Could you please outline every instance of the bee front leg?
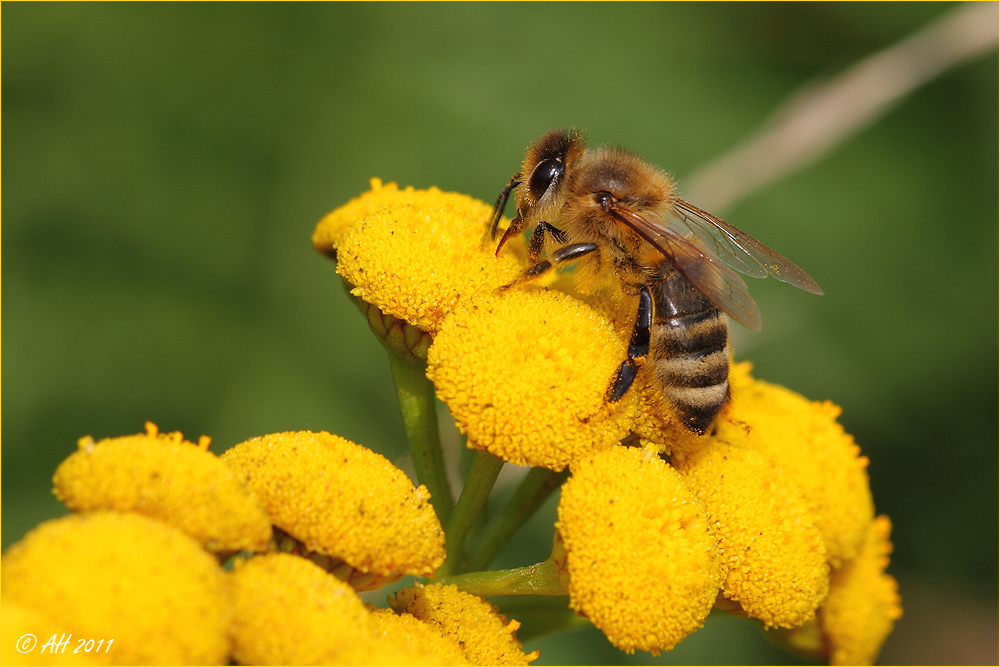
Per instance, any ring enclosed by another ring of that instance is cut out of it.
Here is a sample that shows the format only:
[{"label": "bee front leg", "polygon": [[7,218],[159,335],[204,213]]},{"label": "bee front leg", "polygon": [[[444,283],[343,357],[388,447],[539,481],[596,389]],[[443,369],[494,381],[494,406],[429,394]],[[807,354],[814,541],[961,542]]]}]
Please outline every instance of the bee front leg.
[{"label": "bee front leg", "polygon": [[[520,277],[508,285],[501,287],[498,291],[503,292],[521,283],[533,280],[553,269],[558,264],[568,261],[572,261],[598,250],[598,246],[593,243],[577,243],[565,246],[557,250],[547,259],[537,262],[529,267]],[[555,231],[561,234],[560,230]]]},{"label": "bee front leg", "polygon": [[567,238],[565,232],[546,222],[542,221],[536,227],[529,240],[528,248],[529,258],[532,262],[536,262],[542,254],[546,234],[550,234],[558,243],[566,243]]},{"label": "bee front leg", "polygon": [[639,304],[636,319],[628,349],[628,358],[622,363],[606,393],[606,400],[613,403],[621,399],[634,382],[638,369],[635,359],[644,357],[649,353],[650,339],[650,328],[652,324],[652,301],[648,288],[644,284],[639,293]]}]

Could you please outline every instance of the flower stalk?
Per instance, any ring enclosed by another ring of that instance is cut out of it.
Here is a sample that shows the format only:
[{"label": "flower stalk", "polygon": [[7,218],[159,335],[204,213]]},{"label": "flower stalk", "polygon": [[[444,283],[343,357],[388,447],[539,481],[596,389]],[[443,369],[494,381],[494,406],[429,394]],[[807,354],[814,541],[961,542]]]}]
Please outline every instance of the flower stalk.
[{"label": "flower stalk", "polygon": [[438,571],[437,576],[444,577],[462,570],[462,555],[464,543],[469,531],[483,507],[504,464],[503,460],[485,451],[478,450],[473,453],[472,464],[463,491],[449,519],[445,525],[446,539],[446,561]]},{"label": "flower stalk", "polygon": [[553,596],[567,595],[567,591],[563,587],[555,561],[551,557],[543,562],[528,566],[504,570],[468,573],[445,577],[439,582],[446,585],[455,585],[460,589],[473,594],[482,596],[507,595],[530,595]]},{"label": "flower stalk", "polygon": [[501,550],[513,533],[530,519],[540,506],[568,477],[568,470],[557,472],[545,468],[535,467],[530,470],[521,482],[513,496],[501,512],[488,526],[477,547],[470,556],[469,569],[473,571],[481,570],[487,567]]}]

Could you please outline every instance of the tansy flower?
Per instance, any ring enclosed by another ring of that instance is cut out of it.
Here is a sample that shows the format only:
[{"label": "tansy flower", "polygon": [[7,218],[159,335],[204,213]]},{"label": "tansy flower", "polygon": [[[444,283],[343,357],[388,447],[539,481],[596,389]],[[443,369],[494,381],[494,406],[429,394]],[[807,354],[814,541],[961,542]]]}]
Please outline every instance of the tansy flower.
[{"label": "tansy flower", "polygon": [[722,575],[722,595],[740,604],[748,615],[762,620],[766,626],[792,627],[810,620],[827,593],[829,572],[823,541],[806,502],[793,480],[764,453],[744,446],[743,440],[731,443],[712,437],[701,444],[701,448],[681,456],[675,455],[674,462],[685,482],[699,500],[714,530]]},{"label": "tansy flower", "polygon": [[822,535],[831,565],[836,566],[855,557],[874,516],[874,509],[867,472],[868,459],[860,454],[860,449],[852,438],[836,420],[842,409],[828,401],[811,401],[785,388],[755,379],[750,374],[751,364],[735,364],[730,375],[733,398],[723,429],[744,430],[749,445],[769,454],[786,470],[803,493],[813,515],[815,524]]},{"label": "tansy flower", "polygon": [[891,631],[895,620],[901,617],[902,611],[896,581],[885,572],[892,548],[889,538],[891,524],[887,516],[878,516],[869,527],[857,557],[833,573],[829,594],[820,611],[820,623],[827,641],[830,663],[836,665],[873,664],[884,641]]},{"label": "tansy flower", "polygon": [[719,566],[715,548],[715,538],[697,500],[686,487],[680,475],[649,449],[617,447],[594,454],[573,464],[571,478],[564,484],[559,506],[557,547],[552,554],[565,577],[571,607],[601,629],[615,646],[630,653],[638,648],[658,655],[661,650],[670,650],[683,638],[700,627],[715,602],[719,586]]},{"label": "tansy flower", "polygon": [[426,623],[446,637],[453,638],[461,647],[467,661],[474,665],[527,665],[538,657],[538,651],[525,654],[515,636],[519,623],[515,621],[509,621],[490,604],[481,598],[459,590],[456,586],[446,586],[436,584],[428,586],[419,585],[398,591],[389,601],[391,607],[399,613],[407,613]]},{"label": "tansy flower", "polygon": [[376,639],[370,615],[352,588],[308,560],[291,554],[276,553],[256,557],[238,564],[232,575],[233,636],[233,655],[237,662],[249,665],[300,664],[304,665],[349,664],[345,657],[357,644]]},{"label": "tansy flower", "polygon": [[4,599],[39,611],[65,631],[86,638],[105,638],[115,640],[105,655],[114,664],[226,664],[229,653],[229,610],[222,570],[214,558],[190,537],[167,524],[136,514],[101,511],[82,515],[72,515],[42,523],[4,554],[0,571]]},{"label": "tansy flower", "polygon": [[173,525],[198,540],[209,550],[223,552],[266,549],[272,535],[271,525],[254,498],[237,479],[232,470],[208,450],[209,439],[205,437],[196,445],[183,439],[179,432],[160,434],[154,424],[147,422],[145,434],[103,439],[97,442],[88,436],[79,441],[79,450],[66,459],[57,469],[53,479],[55,495],[72,510],[79,512],[103,509],[138,512]]},{"label": "tansy flower", "polygon": [[324,432],[301,431],[268,435],[246,441],[225,452],[222,458],[256,494],[273,524],[302,544],[307,550],[334,558],[331,569],[359,590],[377,588],[406,574],[431,575],[444,560],[443,532],[431,506],[426,488],[414,487],[406,475],[380,455],[340,437]]},{"label": "tansy flower", "polygon": [[461,298],[480,292],[489,291],[513,281],[522,270],[513,253],[503,253],[497,258],[484,230],[492,209],[484,203],[464,195],[442,192],[437,189],[399,191],[394,184],[384,186],[374,180],[372,191],[329,214],[317,227],[313,242],[323,248],[336,247],[337,272],[353,286],[351,293],[363,301],[373,305],[382,313],[406,322],[423,331],[434,333]]},{"label": "tansy flower", "polygon": [[106,639],[99,647],[95,644],[90,652],[76,651],[76,644],[69,650],[63,650],[67,645],[56,647],[48,643],[54,636],[56,644],[66,637],[66,628],[36,610],[4,597],[0,609],[0,664],[9,666],[18,665],[58,665],[110,665],[110,649]]},{"label": "tansy flower", "polygon": [[[396,646],[403,647],[414,653],[424,653],[427,657],[434,656],[437,661],[426,664],[448,665],[464,665],[469,664],[465,658],[461,645],[454,636],[446,636],[433,626],[408,613],[396,613],[390,609],[370,609],[376,634]],[[411,662],[405,664],[423,664]]]},{"label": "tansy flower", "polygon": [[605,392],[625,354],[625,345],[608,322],[585,304],[562,293],[537,289],[512,289],[501,294],[480,295],[461,304],[445,321],[428,352],[428,376],[434,382],[439,398],[447,404],[461,431],[469,435],[469,446],[484,449],[509,462],[561,470],[573,459],[620,441],[629,431],[635,403],[628,397],[613,404],[605,401]]},{"label": "tansy flower", "polygon": [[[285,553],[273,553],[238,563],[232,576],[233,624],[233,655],[237,662],[249,665],[275,665],[290,664],[313,665],[341,664],[362,665],[434,665],[461,664],[459,648],[425,625],[423,633],[404,620],[399,623],[387,618],[396,616],[390,611],[382,610],[377,621],[351,587],[305,558]],[[410,631],[399,632],[406,626]]]}]

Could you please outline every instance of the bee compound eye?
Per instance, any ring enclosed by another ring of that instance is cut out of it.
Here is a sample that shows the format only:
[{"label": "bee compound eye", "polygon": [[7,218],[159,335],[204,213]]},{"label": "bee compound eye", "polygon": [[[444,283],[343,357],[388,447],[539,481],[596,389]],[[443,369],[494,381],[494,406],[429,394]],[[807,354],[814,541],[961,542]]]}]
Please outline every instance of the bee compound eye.
[{"label": "bee compound eye", "polygon": [[552,184],[562,176],[565,170],[564,165],[560,159],[554,158],[548,158],[539,163],[532,173],[529,182],[529,188],[532,195],[536,201],[542,197]]}]

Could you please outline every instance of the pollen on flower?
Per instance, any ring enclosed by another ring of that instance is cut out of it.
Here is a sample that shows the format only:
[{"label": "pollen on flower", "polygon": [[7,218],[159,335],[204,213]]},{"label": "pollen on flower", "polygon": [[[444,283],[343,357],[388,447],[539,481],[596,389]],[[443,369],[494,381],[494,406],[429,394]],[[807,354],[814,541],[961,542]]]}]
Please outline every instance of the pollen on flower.
[{"label": "pollen on flower", "polygon": [[482,598],[460,590],[454,585],[433,584],[429,586],[416,585],[399,591],[389,599],[390,606],[399,613],[407,613],[426,623],[446,637],[454,639],[461,647],[467,661],[474,665],[528,665],[538,657],[538,652],[524,653],[514,634],[519,624],[510,622],[489,603]]},{"label": "pollen on flower", "polygon": [[716,598],[719,586],[719,575],[714,536],[698,502],[685,485],[679,474],[649,449],[614,447],[573,463],[571,478],[564,484],[558,510],[556,562],[568,578],[570,606],[604,632],[613,645],[630,653],[638,648],[656,654],[671,649],[687,635],[701,627]]},{"label": "pollen on flower", "polygon": [[324,432],[301,431],[274,434],[251,439],[228,450],[221,457],[256,494],[273,524],[304,544],[308,550],[340,559],[361,573],[374,573],[392,580],[407,574],[431,575],[444,560],[444,533],[429,501],[430,495],[425,486],[415,487],[405,474],[380,455],[340,437]]},{"label": "pollen on flower", "polygon": [[271,525],[255,499],[226,465],[207,449],[207,440],[197,445],[185,440],[179,432],[160,434],[152,423],[147,423],[147,433],[95,441],[89,437],[81,439],[79,449],[58,467],[53,478],[55,495],[71,510],[81,512],[105,509],[137,512],[171,524],[197,539],[209,550],[220,552],[266,549],[272,535]]},{"label": "pollen on flower", "polygon": [[687,484],[701,502],[716,534],[723,579],[722,592],[725,597],[738,603],[748,615],[762,620],[766,626],[792,627],[808,621],[827,594],[829,573],[824,544],[805,499],[793,480],[764,452],[711,438],[697,451],[674,457],[674,462]]},{"label": "pollen on flower", "polygon": [[306,665],[339,664],[356,664],[344,658],[360,644],[375,642],[376,637],[371,618],[363,603],[351,587],[304,558],[284,553],[274,553],[258,556],[238,564],[232,575],[231,591],[233,610],[232,636],[234,657],[240,664],[253,665],[301,664]]},{"label": "pollen on flower", "polygon": [[835,567],[855,557],[875,513],[867,472],[868,459],[860,454],[860,449],[853,439],[836,420],[842,409],[828,401],[815,403],[785,388],[755,379],[750,374],[750,363],[735,364],[730,375],[732,402],[725,420],[720,421],[720,431],[745,431],[747,444],[768,454],[784,468],[804,495],[816,526],[822,535],[830,564]]},{"label": "pollen on flower", "polygon": [[867,531],[860,551],[855,560],[846,564],[833,573],[829,594],[820,611],[820,619],[830,650],[830,663],[836,665],[872,665],[885,639],[891,631],[895,620],[901,617],[902,611],[896,580],[885,572],[892,548],[889,538],[891,524],[887,516],[875,517]]},{"label": "pollen on flower", "polygon": [[[433,333],[460,299],[482,291],[489,291],[513,281],[523,269],[514,254],[505,251],[497,258],[487,238],[486,225],[493,207],[465,195],[443,192],[437,189],[399,191],[394,185],[383,187],[374,182],[376,188],[327,216],[316,229],[322,246],[336,245],[337,270],[353,287],[351,294],[377,307],[381,312]],[[333,232],[352,217],[356,217],[341,231]]]},{"label": "pollen on flower", "polygon": [[37,610],[59,625],[62,630],[79,636],[115,638],[112,660],[117,664],[226,664],[229,653],[229,612],[224,573],[214,558],[193,539],[167,524],[137,514],[101,511],[80,515],[71,515],[42,523],[4,554],[0,578],[4,599]]},{"label": "pollen on flower", "polygon": [[605,401],[605,392],[625,355],[625,343],[606,320],[584,303],[559,292],[535,288],[510,290],[502,294],[484,294],[462,303],[444,324],[428,351],[428,377],[433,381],[439,398],[446,403],[460,429],[469,435],[469,446],[486,450],[511,463],[561,470],[574,459],[617,442],[629,432],[635,413],[635,402],[629,394],[615,404]]}]

